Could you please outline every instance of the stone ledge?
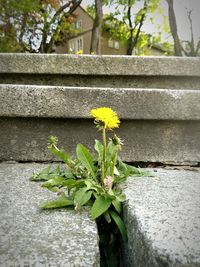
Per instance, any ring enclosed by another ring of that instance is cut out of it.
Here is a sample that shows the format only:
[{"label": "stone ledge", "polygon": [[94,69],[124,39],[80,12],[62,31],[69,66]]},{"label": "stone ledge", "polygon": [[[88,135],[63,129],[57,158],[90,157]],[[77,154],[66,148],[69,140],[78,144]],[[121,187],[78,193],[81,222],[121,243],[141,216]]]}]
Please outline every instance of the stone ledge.
[{"label": "stone ledge", "polygon": [[100,88],[78,87],[45,86],[23,85],[0,85],[0,116],[7,117],[15,117],[68,118],[89,118],[89,112],[91,108],[102,106],[109,106],[118,112],[121,119],[136,119],[167,120],[200,120],[200,90],[180,90],[160,89],[116,88]]},{"label": "stone ledge", "polygon": [[[88,147],[92,151],[95,139],[100,139],[101,135],[96,130],[92,121],[88,120],[71,119],[35,118],[0,118],[0,160],[33,161],[53,161],[58,160],[47,150],[47,140],[48,136],[53,135],[57,136],[59,140],[59,147],[64,147],[69,154],[74,155],[77,142],[81,143]],[[124,145],[120,157],[125,161],[133,162],[137,161],[148,162],[169,162],[187,164],[194,164],[194,162],[200,162],[200,144],[199,139],[200,125],[200,121],[166,121],[144,120],[122,120],[121,126],[115,131],[124,141]]]},{"label": "stone ledge", "polygon": [[198,58],[163,57],[152,57],[118,56],[95,56],[85,55],[81,56],[75,55],[62,55],[50,54],[46,55],[40,54],[12,54],[0,54],[0,73],[36,73],[57,74],[102,75],[139,75],[150,76],[154,75],[163,76],[200,76],[200,59]]},{"label": "stone ledge", "polygon": [[175,267],[200,267],[200,198],[199,194],[200,184],[200,168],[195,171],[156,169],[153,173],[157,177],[142,177],[138,178],[130,177],[124,187],[124,191],[128,199],[124,207],[124,214],[127,226],[129,240],[125,250],[127,252],[126,259],[126,266],[130,266],[145,267],[149,266],[158,267],[162,266]]},{"label": "stone ledge", "polygon": [[99,259],[98,236],[95,222],[90,220],[86,212],[77,213],[73,211],[60,210],[48,211],[40,211],[38,206],[43,200],[52,198],[53,193],[41,188],[38,183],[30,182],[29,178],[34,171],[38,171],[48,165],[40,164],[9,164],[1,163],[0,166],[0,254],[0,267],[27,266],[39,266],[44,267],[48,266],[63,267],[100,267]]}]

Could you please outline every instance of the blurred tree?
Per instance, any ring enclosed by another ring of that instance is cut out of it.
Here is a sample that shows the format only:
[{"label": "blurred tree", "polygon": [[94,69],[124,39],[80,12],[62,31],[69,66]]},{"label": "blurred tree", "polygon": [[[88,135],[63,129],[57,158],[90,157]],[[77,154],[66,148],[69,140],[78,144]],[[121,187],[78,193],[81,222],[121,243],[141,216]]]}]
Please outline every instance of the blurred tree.
[{"label": "blurred tree", "polygon": [[178,35],[176,19],[175,13],[174,11],[173,0],[166,0],[168,4],[168,9],[169,23],[171,31],[172,36],[174,41],[174,51],[176,56],[182,56],[182,48],[180,40]]},{"label": "blurred tree", "polygon": [[101,34],[103,18],[103,0],[95,0],[95,13],[93,25],[91,41],[91,45],[90,52],[95,54],[99,54],[99,50],[100,44]]},{"label": "blurred tree", "polygon": [[190,32],[191,38],[190,40],[182,41],[180,39],[178,34],[176,18],[174,8],[174,1],[172,0],[166,0],[166,1],[168,4],[168,11],[169,23],[171,32],[174,42],[174,52],[175,56],[190,56],[195,57],[200,55],[200,38],[196,45],[194,39],[193,27],[193,24],[191,14],[192,14],[192,10],[187,10],[187,14],[190,26]]},{"label": "blurred tree", "polygon": [[[136,55],[139,51],[144,51],[145,47],[153,45],[154,42],[161,42],[161,33],[155,37],[149,35],[142,32],[142,28],[146,19],[149,14],[154,15],[156,11],[162,13],[160,6],[160,0],[112,0],[108,0],[107,4],[115,4],[118,10],[114,13],[108,15],[105,19],[107,23],[108,27],[107,27],[105,22],[104,24],[104,28],[109,28],[108,22],[110,21],[110,25],[114,24],[114,27],[110,26],[110,33],[118,39],[123,40],[127,45],[127,55],[133,55],[133,50]],[[138,9],[135,9],[136,4],[141,3],[144,5]],[[122,22],[117,19],[118,15],[122,16]],[[123,7],[123,13],[120,12]]]},{"label": "blurred tree", "polygon": [[73,12],[80,4],[82,0],[23,0],[19,1],[13,0],[0,0],[0,52],[26,52],[26,51],[34,53],[38,52],[43,53],[50,53],[53,51],[55,43],[58,42],[62,43],[66,37],[68,35],[72,34],[74,30],[72,23],[74,19]]},{"label": "blurred tree", "polygon": [[188,10],[186,9],[189,22],[190,26],[190,28],[191,40],[182,41],[182,49],[185,55],[193,57],[200,56],[200,37],[197,43],[195,44],[193,29],[193,24],[191,14],[192,16],[192,10]]}]

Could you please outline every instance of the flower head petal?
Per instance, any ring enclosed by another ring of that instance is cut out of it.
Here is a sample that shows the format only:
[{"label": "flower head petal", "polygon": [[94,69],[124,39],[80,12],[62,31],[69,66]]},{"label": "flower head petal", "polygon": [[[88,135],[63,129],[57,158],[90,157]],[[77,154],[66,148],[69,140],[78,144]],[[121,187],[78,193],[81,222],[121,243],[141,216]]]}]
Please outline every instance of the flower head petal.
[{"label": "flower head petal", "polygon": [[102,107],[100,108],[92,109],[90,112],[91,116],[95,118],[95,121],[100,122],[102,122],[104,124],[105,128],[109,129],[118,128],[120,123],[120,121],[118,117],[117,113],[110,108],[106,107]]}]

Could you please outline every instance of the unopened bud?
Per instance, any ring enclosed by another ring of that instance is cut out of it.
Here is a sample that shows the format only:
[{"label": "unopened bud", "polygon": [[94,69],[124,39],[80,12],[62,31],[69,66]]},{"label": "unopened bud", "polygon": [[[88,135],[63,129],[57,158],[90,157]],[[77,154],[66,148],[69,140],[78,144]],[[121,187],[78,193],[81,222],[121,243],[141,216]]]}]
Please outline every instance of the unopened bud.
[{"label": "unopened bud", "polygon": [[106,176],[104,180],[104,186],[107,192],[108,191],[111,189],[112,189],[113,183],[114,180],[112,176]]},{"label": "unopened bud", "polygon": [[123,145],[123,143],[121,139],[115,134],[114,135],[112,139],[113,144],[117,147],[120,152],[121,149],[121,145]]}]

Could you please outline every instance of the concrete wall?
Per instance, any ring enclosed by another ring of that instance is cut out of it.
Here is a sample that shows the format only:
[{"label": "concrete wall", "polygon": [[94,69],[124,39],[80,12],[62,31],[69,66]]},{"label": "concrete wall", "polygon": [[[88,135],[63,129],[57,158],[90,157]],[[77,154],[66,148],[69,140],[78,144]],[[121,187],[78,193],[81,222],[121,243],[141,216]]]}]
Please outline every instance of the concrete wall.
[{"label": "concrete wall", "polygon": [[196,58],[156,57],[96,56],[39,55],[27,54],[0,54],[0,160],[33,161],[44,161],[55,160],[46,148],[46,140],[49,135],[57,135],[60,140],[60,146],[65,146],[69,154],[74,152],[76,143],[81,142],[91,148],[93,147],[94,138],[100,138],[96,132],[89,114],[91,108],[102,106],[110,106],[118,112],[122,122],[117,132],[124,141],[124,146],[121,156],[125,161],[160,162],[166,162],[176,164],[195,164],[200,162],[200,143],[199,139],[200,129],[200,59]]}]

